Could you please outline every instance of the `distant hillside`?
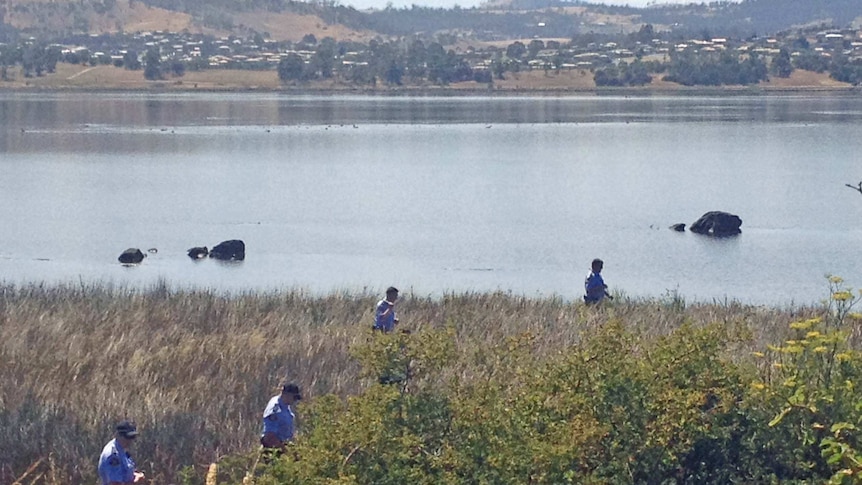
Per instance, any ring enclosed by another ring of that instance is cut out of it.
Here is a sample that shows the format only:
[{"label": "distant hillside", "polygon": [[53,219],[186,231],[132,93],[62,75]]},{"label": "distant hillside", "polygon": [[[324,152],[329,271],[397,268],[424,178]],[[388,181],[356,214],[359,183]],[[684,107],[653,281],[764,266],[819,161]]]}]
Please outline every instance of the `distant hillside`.
[{"label": "distant hillside", "polygon": [[[183,31],[220,35],[260,33],[277,40],[298,40],[308,33],[320,37],[333,36],[343,39],[362,40],[372,38],[375,33],[361,30],[363,14],[353,9],[339,7],[339,13],[319,5],[301,2],[270,0],[266,2],[223,0],[59,0],[5,0],[0,3],[0,39],[15,32],[32,35],[47,35],[59,38],[82,33],[96,34],[161,30],[178,32]],[[359,28],[349,28],[343,20],[352,20]]]},{"label": "distant hillside", "polygon": [[375,31],[390,35],[406,35],[417,32],[430,33],[443,32],[471,36],[483,40],[523,38],[569,38],[581,34],[617,34],[637,31],[643,24],[652,24],[658,31],[671,31],[681,36],[702,35],[747,37],[755,34],[766,35],[800,26],[825,24],[838,27],[845,27],[862,20],[862,0],[745,0],[741,3],[715,2],[708,4],[668,5],[640,8],[599,5],[577,0],[494,0],[472,9],[444,9],[413,6],[409,8],[387,9],[368,13],[362,24]]},{"label": "distant hillside", "polygon": [[862,22],[862,0],[744,0],[740,3],[714,2],[709,4],[665,5],[642,8],[597,5],[578,0],[493,0],[479,8],[449,9],[421,7],[391,8],[368,12],[341,5],[338,0],[300,1],[284,0],[4,0],[0,2],[0,40],[18,34],[63,37],[71,34],[150,31],[155,30],[200,32],[221,35],[261,34],[277,40],[300,40],[305,34],[349,40],[366,41],[376,36],[407,36],[419,33],[429,38],[468,39],[491,41],[534,37],[567,39],[580,34],[615,34],[635,32],[644,24],[652,24],[657,31],[672,31],[680,35],[747,36],[754,34],[765,35],[803,25],[830,25],[841,27]]},{"label": "distant hillside", "polygon": [[11,28],[26,33],[38,33],[49,32],[59,36],[77,33],[92,33],[97,34],[122,30],[130,31],[160,28],[180,31],[191,27],[191,16],[159,8],[152,8],[140,2],[109,0],[85,0],[60,2],[29,0],[7,0],[0,4],[0,18],[7,29]]},{"label": "distant hillside", "polygon": [[769,34],[799,26],[821,24],[845,27],[862,20],[862,1],[858,0],[745,0],[740,3],[725,3],[717,7],[666,6],[662,8],[654,8],[642,9],[641,18],[645,23],[676,25],[678,29],[694,31],[707,30],[719,33],[728,32],[736,32],[756,34]]}]

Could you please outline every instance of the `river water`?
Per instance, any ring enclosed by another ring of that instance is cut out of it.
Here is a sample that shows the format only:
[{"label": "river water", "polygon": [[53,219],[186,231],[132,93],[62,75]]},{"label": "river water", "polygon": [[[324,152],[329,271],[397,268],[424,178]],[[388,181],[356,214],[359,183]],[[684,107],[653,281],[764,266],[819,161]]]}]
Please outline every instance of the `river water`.
[{"label": "river water", "polygon": [[[579,298],[591,259],[605,259],[604,277],[612,290],[636,297],[680,296],[697,301],[731,300],[770,305],[812,303],[826,297],[826,274],[842,275],[850,286],[861,286],[862,194],[844,186],[862,181],[862,97],[847,95],[693,96],[449,97],[302,96],[267,94],[0,93],[0,279],[10,283],[104,283],[142,288],[162,281],[172,286],[233,291],[305,290],[314,293],[380,291],[390,285],[420,295],[499,290],[521,295]],[[743,234],[721,240],[667,229],[672,223],[691,223],[711,209],[740,215]],[[245,262],[190,261],[186,249],[241,238],[248,248]],[[156,249],[137,267],[120,266],[116,257],[126,248]]]}]

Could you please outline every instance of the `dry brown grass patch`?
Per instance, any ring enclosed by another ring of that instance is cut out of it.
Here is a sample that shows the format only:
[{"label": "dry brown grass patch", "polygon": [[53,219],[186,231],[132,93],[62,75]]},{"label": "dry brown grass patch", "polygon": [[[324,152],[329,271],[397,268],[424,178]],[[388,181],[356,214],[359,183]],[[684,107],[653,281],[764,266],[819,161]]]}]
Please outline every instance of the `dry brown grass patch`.
[{"label": "dry brown grass patch", "polygon": [[358,31],[340,24],[328,24],[318,16],[312,15],[303,15],[286,12],[279,13],[265,12],[247,12],[234,15],[236,22],[252,28],[258,31],[269,33],[272,39],[295,42],[300,41],[306,34],[312,34],[318,39],[331,37],[339,41],[347,40],[366,43],[378,34],[370,31]]}]

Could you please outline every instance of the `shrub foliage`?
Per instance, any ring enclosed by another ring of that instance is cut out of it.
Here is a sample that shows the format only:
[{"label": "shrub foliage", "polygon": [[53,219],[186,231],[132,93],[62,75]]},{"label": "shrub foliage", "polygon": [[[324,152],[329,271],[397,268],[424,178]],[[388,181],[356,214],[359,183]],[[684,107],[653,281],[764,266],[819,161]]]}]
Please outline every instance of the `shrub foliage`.
[{"label": "shrub foliage", "polygon": [[[862,425],[862,394],[857,390],[862,356],[848,344],[856,315],[849,311],[855,299],[834,280],[830,298],[821,315],[790,324],[790,339],[744,357],[732,351],[752,336],[744,325],[721,323],[697,326],[685,323],[668,335],[652,338],[613,319],[589,331],[579,343],[549,355],[535,353],[535,336],[526,333],[511,336],[491,348],[457,348],[453,328],[427,330],[423,333],[376,336],[354,349],[373,385],[344,401],[328,395],[306,408],[305,433],[280,460],[257,471],[256,483],[597,483],[860,483],[862,472],[858,427]],[[461,367],[451,368],[455,351],[462,354]],[[402,380],[379,379],[397,373]]]}]

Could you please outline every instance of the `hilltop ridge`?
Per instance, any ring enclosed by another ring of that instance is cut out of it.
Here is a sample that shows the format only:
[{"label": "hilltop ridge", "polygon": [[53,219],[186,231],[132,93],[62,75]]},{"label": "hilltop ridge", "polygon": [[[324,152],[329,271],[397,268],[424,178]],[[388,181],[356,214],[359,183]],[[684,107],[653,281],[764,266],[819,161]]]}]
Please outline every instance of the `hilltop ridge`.
[{"label": "hilltop ridge", "polygon": [[248,0],[239,3],[227,0],[80,0],[76,1],[6,0],[0,7],[0,39],[18,34],[62,37],[67,35],[151,31],[180,31],[217,35],[250,35],[258,33],[276,40],[295,41],[308,34],[366,41],[376,36],[422,35],[428,37],[443,35],[456,38],[488,41],[521,38],[570,38],[587,33],[606,34],[635,32],[644,24],[652,24],[657,30],[678,32],[682,35],[766,35],[800,26],[823,25],[846,27],[862,25],[862,2],[855,0],[747,0],[740,3],[716,2],[707,4],[663,5],[641,8],[594,4],[577,0],[499,0],[473,8],[435,8],[418,6],[361,11],[334,0],[302,2],[291,0]]}]

